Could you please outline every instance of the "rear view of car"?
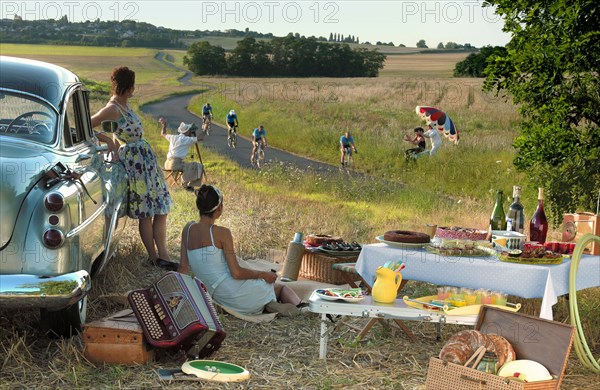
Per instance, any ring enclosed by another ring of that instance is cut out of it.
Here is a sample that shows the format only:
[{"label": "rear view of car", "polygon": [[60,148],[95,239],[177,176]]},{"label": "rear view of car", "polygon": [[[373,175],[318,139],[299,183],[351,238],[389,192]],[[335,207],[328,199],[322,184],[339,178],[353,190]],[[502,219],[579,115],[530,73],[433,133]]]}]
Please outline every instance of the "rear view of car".
[{"label": "rear view of car", "polygon": [[85,319],[88,293],[91,287],[91,276],[101,270],[115,251],[117,241],[125,222],[124,201],[127,191],[125,170],[120,164],[106,161],[105,146],[100,145],[91,127],[88,94],[77,76],[65,69],[52,64],[16,58],[0,56],[0,171],[2,183],[0,190],[0,308],[40,308],[42,324],[57,335],[67,336],[79,331]]}]

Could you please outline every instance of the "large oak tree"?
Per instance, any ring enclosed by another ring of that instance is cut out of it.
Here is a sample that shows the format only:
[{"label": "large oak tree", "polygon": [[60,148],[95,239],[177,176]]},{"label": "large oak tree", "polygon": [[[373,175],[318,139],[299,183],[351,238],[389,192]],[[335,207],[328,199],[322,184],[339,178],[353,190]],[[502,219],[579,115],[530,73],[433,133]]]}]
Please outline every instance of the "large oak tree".
[{"label": "large oak tree", "polygon": [[516,167],[529,173],[533,182],[546,187],[550,206],[555,221],[561,220],[562,213],[580,210],[595,210],[600,184],[600,3],[596,0],[487,0],[487,5],[497,6],[496,11],[504,20],[504,30],[512,35],[505,52],[494,54],[487,68],[485,88],[510,97],[518,105],[523,117],[520,134],[513,143],[518,152],[515,161]]}]

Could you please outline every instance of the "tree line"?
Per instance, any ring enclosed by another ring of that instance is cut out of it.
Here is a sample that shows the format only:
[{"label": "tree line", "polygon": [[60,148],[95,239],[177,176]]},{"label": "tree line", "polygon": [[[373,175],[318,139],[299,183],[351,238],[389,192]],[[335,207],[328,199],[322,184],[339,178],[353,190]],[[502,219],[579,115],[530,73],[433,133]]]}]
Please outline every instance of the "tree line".
[{"label": "tree line", "polygon": [[457,63],[454,70],[454,77],[485,77],[484,72],[488,64],[488,61],[495,56],[502,56],[506,55],[506,48],[501,46],[492,47],[490,46],[485,46],[480,49],[478,53],[472,53],[464,60]]},{"label": "tree line", "polygon": [[212,45],[206,41],[196,42],[190,46],[183,60],[188,69],[198,75],[231,75],[247,77],[285,76],[292,77],[376,77],[383,67],[386,56],[378,51],[360,48],[352,49],[346,44],[321,42],[314,38],[298,37],[290,33],[285,37],[273,39],[269,41],[258,41],[252,37],[247,37],[239,41],[235,49],[227,55],[222,47]]},{"label": "tree line", "polygon": [[126,47],[175,48],[182,48],[186,46],[185,41],[197,39],[204,37],[230,37],[239,38],[248,36],[269,39],[274,37],[272,33],[261,33],[247,29],[244,30],[230,29],[225,31],[213,30],[196,30],[192,31],[178,30],[155,26],[149,23],[139,22],[133,20],[113,21],[88,20],[83,22],[70,22],[66,15],[58,19],[25,20],[17,16],[12,19],[0,19],[0,42],[7,43],[34,44],[57,44],[84,46]]}]

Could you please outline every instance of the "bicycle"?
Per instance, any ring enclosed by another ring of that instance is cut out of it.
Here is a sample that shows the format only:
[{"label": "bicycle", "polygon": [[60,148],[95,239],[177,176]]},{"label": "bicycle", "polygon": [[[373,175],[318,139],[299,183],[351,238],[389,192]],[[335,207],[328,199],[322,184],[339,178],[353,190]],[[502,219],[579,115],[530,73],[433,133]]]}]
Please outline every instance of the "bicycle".
[{"label": "bicycle", "polygon": [[252,157],[251,162],[252,166],[253,166],[259,169],[261,168],[264,162],[264,144],[261,140],[261,142],[259,142],[256,148],[256,150],[253,156]]},{"label": "bicycle", "polygon": [[340,168],[340,169],[344,169],[347,171],[351,170],[353,165],[353,158],[352,147],[348,146],[349,147],[344,147],[344,155],[343,164]]},{"label": "bicycle", "polygon": [[210,114],[208,115],[203,115],[203,120],[202,129],[204,134],[206,135],[210,135],[212,120],[211,121],[211,116]]},{"label": "bicycle", "polygon": [[227,141],[228,147],[232,148],[236,148],[237,142],[237,127],[239,126],[233,126],[228,129],[228,137]]}]

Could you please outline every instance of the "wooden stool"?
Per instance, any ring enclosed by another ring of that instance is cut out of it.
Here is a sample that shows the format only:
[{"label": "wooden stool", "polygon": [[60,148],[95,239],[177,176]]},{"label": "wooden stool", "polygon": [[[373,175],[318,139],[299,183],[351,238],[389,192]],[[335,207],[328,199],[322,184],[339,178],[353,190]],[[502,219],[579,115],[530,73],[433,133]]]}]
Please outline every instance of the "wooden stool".
[{"label": "wooden stool", "polygon": [[170,170],[163,169],[163,173],[165,174],[165,180],[167,183],[172,182],[173,185],[181,185],[180,180],[183,173],[182,171],[178,171]]},{"label": "wooden stool", "polygon": [[357,288],[359,287],[356,283],[356,280],[360,280],[360,287],[365,290],[369,294],[371,293],[371,289],[369,285],[358,273],[355,268],[357,262],[353,262],[349,263],[336,263],[332,265],[332,268],[343,272],[343,277],[346,282],[353,288]]}]

